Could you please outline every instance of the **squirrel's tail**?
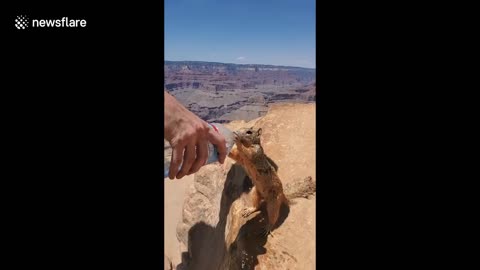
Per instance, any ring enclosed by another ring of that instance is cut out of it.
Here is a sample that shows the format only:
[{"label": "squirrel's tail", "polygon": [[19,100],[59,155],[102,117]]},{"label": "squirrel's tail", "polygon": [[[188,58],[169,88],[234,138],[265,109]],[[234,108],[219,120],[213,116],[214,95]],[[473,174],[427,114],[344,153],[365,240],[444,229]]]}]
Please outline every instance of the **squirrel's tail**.
[{"label": "squirrel's tail", "polygon": [[302,180],[298,180],[287,184],[284,189],[284,200],[288,205],[292,205],[295,203],[292,203],[292,199],[299,198],[301,197],[306,198],[310,195],[313,195],[316,191],[316,182],[314,181],[310,175]]}]

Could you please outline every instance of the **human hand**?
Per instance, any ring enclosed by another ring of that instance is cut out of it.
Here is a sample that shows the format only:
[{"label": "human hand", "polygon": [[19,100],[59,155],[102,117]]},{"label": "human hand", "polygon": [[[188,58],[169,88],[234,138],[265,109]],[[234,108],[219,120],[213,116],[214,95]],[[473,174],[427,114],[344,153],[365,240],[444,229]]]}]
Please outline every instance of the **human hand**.
[{"label": "human hand", "polygon": [[[186,175],[192,174],[198,171],[206,163],[208,156],[208,141],[215,145],[219,155],[219,162],[223,164],[227,154],[226,144],[226,140],[221,134],[210,128],[208,124],[183,106],[164,90],[165,102],[165,138],[170,142],[172,149],[172,158],[169,171],[169,178],[172,179],[176,178],[180,179]],[[178,170],[181,163],[182,167]]]}]

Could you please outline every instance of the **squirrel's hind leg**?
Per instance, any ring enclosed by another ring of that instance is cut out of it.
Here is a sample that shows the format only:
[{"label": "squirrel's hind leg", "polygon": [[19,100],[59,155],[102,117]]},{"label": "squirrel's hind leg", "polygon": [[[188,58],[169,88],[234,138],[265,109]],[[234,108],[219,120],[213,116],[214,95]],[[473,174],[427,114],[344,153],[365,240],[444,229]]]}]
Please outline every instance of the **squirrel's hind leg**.
[{"label": "squirrel's hind leg", "polygon": [[273,237],[273,232],[271,231],[275,228],[274,227],[278,220],[279,216],[280,210],[283,200],[281,197],[280,197],[269,199],[266,201],[267,207],[268,221],[265,227],[262,229],[261,234],[262,236],[267,237],[270,235]]},{"label": "squirrel's hind leg", "polygon": [[283,199],[281,196],[276,196],[278,197],[270,198],[266,201],[267,207],[266,211],[267,209],[269,228],[272,229],[274,227],[278,220]]}]

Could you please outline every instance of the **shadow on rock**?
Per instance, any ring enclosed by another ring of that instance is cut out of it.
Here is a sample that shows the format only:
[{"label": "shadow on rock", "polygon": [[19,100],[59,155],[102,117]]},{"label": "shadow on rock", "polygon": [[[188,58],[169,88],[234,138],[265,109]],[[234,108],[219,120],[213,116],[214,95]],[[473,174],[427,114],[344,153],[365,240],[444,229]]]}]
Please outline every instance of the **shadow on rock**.
[{"label": "shadow on rock", "polygon": [[199,222],[191,227],[188,233],[188,252],[182,253],[182,263],[177,266],[177,269],[184,270],[203,270],[222,269],[222,263],[224,259],[226,251],[225,238],[225,228],[228,213],[233,202],[240,197],[245,190],[244,181],[247,176],[244,170],[240,165],[234,164],[231,168],[227,175],[224,186],[221,199],[218,224],[214,227],[203,222]]},{"label": "shadow on rock", "polygon": [[[258,255],[266,253],[265,245],[267,241],[267,236],[261,235],[267,219],[264,203],[261,208],[261,213],[250,219],[241,227],[235,240],[228,248],[228,254],[225,242],[225,232],[228,215],[233,202],[239,198],[244,193],[249,191],[253,185],[243,169],[240,165],[234,164],[227,175],[221,199],[218,224],[214,227],[203,222],[197,223],[190,228],[188,234],[188,252],[182,253],[182,263],[177,266],[177,270],[222,270],[253,269],[258,263]],[[289,214],[289,210],[288,206],[282,205],[280,216],[275,228],[281,225]]]},{"label": "shadow on rock", "polygon": [[[228,253],[226,267],[223,269],[236,270],[254,270],[255,266],[259,264],[258,256],[266,253],[266,248],[264,247],[269,237],[264,234],[264,228],[268,218],[266,214],[266,206],[264,203],[261,207],[261,212],[246,222],[246,224],[242,226],[235,240],[228,249]],[[278,228],[286,219],[289,213],[289,207],[286,205],[282,205],[279,218],[274,228]]]}]

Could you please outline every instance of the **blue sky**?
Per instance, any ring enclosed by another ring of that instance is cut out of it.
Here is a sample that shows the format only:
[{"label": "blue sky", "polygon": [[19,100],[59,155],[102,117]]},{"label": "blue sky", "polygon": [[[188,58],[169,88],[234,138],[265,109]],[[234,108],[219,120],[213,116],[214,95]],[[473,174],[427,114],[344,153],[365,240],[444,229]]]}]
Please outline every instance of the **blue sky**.
[{"label": "blue sky", "polygon": [[178,61],[184,60],[247,64],[264,64],[293,66],[315,68],[315,0],[165,0],[165,60]]}]

